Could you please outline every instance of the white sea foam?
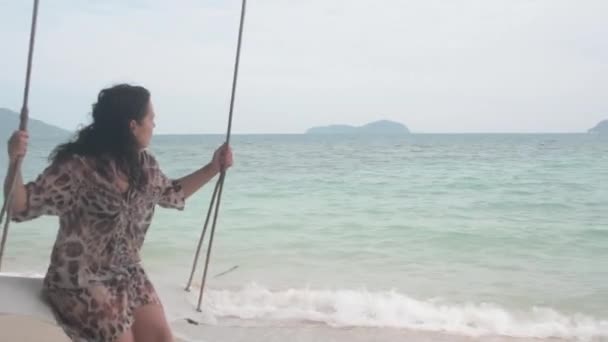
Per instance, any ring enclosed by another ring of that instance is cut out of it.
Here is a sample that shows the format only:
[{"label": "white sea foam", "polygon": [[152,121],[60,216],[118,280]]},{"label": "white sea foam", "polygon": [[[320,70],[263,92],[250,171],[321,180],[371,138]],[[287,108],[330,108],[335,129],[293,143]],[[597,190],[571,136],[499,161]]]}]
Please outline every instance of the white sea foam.
[{"label": "white sea foam", "polygon": [[[583,340],[589,340],[593,338],[608,338],[608,320],[595,318],[589,315],[581,314],[567,315],[550,308],[533,307],[526,310],[510,311],[498,305],[486,303],[449,304],[441,300],[420,301],[394,291],[384,292],[372,292],[360,290],[332,290],[294,289],[273,291],[256,284],[251,284],[237,290],[227,290],[209,289],[205,291],[204,311],[208,314],[198,317],[207,324],[215,324],[214,319],[235,318],[250,321],[263,321],[269,323],[276,321],[314,322],[336,327],[385,327],[454,334],[476,337],[490,335],[530,338],[559,338]],[[198,292],[193,291],[188,306],[190,309]]]}]

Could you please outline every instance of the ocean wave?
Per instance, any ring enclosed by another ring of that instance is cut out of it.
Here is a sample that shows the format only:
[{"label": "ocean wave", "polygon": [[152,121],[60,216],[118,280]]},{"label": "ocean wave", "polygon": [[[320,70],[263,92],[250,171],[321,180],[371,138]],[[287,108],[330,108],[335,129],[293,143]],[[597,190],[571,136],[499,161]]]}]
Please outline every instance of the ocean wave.
[{"label": "ocean wave", "polygon": [[335,327],[385,327],[449,333],[475,337],[497,335],[524,338],[559,338],[583,340],[590,340],[596,338],[608,338],[608,320],[595,318],[584,314],[567,315],[550,308],[533,307],[527,310],[517,311],[510,311],[498,305],[486,303],[449,304],[441,300],[433,300],[423,301],[411,298],[395,291],[379,292],[371,292],[363,290],[330,290],[296,289],[273,291],[256,284],[251,284],[237,290],[226,290],[210,289],[206,292],[205,307],[217,318],[236,318],[245,320],[296,321],[303,321],[320,323]]}]

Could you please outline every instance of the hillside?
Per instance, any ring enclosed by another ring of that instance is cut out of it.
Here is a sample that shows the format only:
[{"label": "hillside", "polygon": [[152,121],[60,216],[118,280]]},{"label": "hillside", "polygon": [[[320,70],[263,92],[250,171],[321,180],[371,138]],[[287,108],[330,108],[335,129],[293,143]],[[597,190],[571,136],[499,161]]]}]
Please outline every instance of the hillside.
[{"label": "hillside", "polygon": [[600,134],[598,133],[604,134],[608,134],[608,120],[603,120],[594,127],[589,130],[589,133],[595,133]]},{"label": "hillside", "polygon": [[[28,130],[30,134],[30,137],[43,138],[63,138],[69,135],[70,132],[60,128],[30,117],[28,121]],[[19,113],[13,111],[5,108],[0,108],[0,137],[5,140],[8,139],[9,135],[19,127]]]},{"label": "hillside", "polygon": [[308,134],[354,134],[358,135],[377,134],[406,134],[410,133],[409,129],[404,125],[397,122],[386,120],[382,120],[378,121],[374,121],[362,126],[354,126],[341,124],[324,126],[312,127],[305,132]]}]

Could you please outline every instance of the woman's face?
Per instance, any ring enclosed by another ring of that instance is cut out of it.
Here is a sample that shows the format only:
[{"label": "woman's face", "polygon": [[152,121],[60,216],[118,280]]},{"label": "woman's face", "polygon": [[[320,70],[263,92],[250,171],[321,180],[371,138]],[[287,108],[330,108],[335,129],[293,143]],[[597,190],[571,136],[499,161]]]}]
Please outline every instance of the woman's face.
[{"label": "woman's face", "polygon": [[155,125],[154,121],[155,115],[153,106],[150,100],[147,106],[145,115],[139,122],[135,120],[131,120],[131,128],[132,132],[135,137],[140,149],[144,149],[148,147],[150,143]]}]

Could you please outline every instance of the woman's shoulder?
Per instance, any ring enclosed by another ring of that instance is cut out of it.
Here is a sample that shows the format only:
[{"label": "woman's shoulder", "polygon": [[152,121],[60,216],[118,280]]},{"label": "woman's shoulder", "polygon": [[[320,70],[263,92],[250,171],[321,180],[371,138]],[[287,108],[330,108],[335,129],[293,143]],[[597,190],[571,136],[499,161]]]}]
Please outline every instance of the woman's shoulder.
[{"label": "woman's shoulder", "polygon": [[158,162],[156,158],[153,154],[153,153],[147,150],[145,150],[141,152],[141,158],[142,164],[144,168],[153,169],[155,169],[159,167]]},{"label": "woman's shoulder", "polygon": [[74,154],[72,155],[66,156],[62,158],[56,158],[51,160],[48,168],[52,170],[58,171],[62,171],[72,173],[80,172],[86,164],[84,158],[84,157]]},{"label": "woman's shoulder", "polygon": [[72,157],[71,156],[60,159],[56,158],[49,161],[49,163],[32,183],[35,184],[57,184],[64,185],[69,183],[74,184],[79,182],[82,178],[82,159],[76,156]]}]

